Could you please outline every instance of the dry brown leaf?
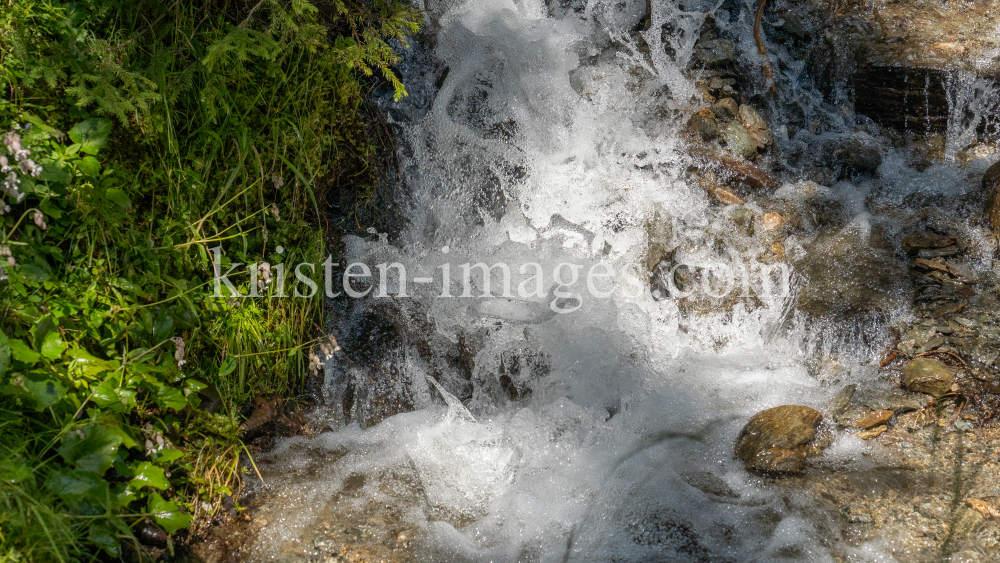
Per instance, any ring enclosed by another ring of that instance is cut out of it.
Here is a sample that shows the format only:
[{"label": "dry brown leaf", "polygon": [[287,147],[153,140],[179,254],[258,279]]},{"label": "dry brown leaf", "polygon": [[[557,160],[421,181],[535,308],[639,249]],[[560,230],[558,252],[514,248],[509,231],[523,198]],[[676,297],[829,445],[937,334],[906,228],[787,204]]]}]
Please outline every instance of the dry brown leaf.
[{"label": "dry brown leaf", "polygon": [[1000,517],[1000,511],[982,500],[973,498],[968,498],[967,503],[970,507],[980,513],[985,518],[989,518]]}]

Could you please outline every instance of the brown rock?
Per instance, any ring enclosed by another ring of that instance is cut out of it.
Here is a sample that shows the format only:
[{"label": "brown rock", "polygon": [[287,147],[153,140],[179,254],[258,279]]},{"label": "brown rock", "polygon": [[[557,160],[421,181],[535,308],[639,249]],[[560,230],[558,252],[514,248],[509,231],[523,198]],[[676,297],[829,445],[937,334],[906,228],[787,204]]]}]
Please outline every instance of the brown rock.
[{"label": "brown rock", "polygon": [[865,431],[860,432],[855,435],[857,438],[867,440],[876,437],[889,429],[884,425],[880,425]]},{"label": "brown rock", "polygon": [[854,427],[866,430],[876,426],[881,425],[888,421],[895,413],[891,410],[878,410],[865,416],[854,423]]},{"label": "brown rock", "polygon": [[725,205],[740,204],[740,205],[745,203],[741,198],[716,184],[712,175],[701,179],[700,182],[714,200]]},{"label": "brown rock", "polygon": [[954,381],[954,372],[949,366],[937,360],[929,358],[915,358],[906,364],[903,371],[902,380],[903,387],[910,391],[926,393],[936,397],[939,397],[949,392]]},{"label": "brown rock", "polygon": [[727,183],[732,186],[748,188],[756,191],[768,189],[775,189],[780,186],[779,182],[762,169],[748,162],[723,157],[718,160],[718,164],[723,168],[719,173],[725,177]]},{"label": "brown rock", "polygon": [[817,453],[809,446],[816,436],[816,427],[822,419],[822,413],[806,406],[784,405],[760,412],[753,416],[741,432],[735,446],[735,456],[743,462],[748,470],[762,472],[794,473],[803,471],[806,458]]},{"label": "brown rock", "polygon": [[721,119],[733,119],[738,113],[738,103],[732,98],[725,98],[718,101],[713,107],[713,112]]},{"label": "brown rock", "polygon": [[786,222],[783,216],[775,212],[764,215],[761,219],[761,225],[765,230],[770,231],[780,229]]},{"label": "brown rock", "polygon": [[909,254],[914,254],[924,249],[931,249],[944,248],[952,245],[956,243],[955,237],[949,236],[944,236],[931,232],[924,232],[909,235],[902,240],[903,250]]},{"label": "brown rock", "polygon": [[692,115],[688,123],[689,131],[693,134],[698,135],[704,141],[708,141],[718,136],[718,122],[710,110],[705,109]]},{"label": "brown rock", "polygon": [[1000,165],[1000,160],[988,168],[984,175],[982,183],[984,191],[986,195],[986,212],[993,230],[995,234],[1000,233],[1000,196]]}]

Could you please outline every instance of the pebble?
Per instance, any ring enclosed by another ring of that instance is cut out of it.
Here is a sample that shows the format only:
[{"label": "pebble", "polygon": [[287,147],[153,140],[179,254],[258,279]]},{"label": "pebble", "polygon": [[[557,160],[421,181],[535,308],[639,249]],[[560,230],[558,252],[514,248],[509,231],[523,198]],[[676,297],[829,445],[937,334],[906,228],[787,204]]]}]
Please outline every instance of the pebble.
[{"label": "pebble", "polygon": [[772,231],[777,230],[784,226],[786,222],[783,216],[776,212],[772,212],[764,215],[761,219],[761,226],[767,231]]},{"label": "pebble", "polygon": [[857,433],[855,436],[860,439],[867,440],[876,437],[884,432],[888,430],[887,425],[882,425]]},{"label": "pebble", "polygon": [[765,121],[757,111],[748,105],[744,104],[739,107],[738,114],[739,121],[746,129],[751,139],[755,142],[758,149],[762,149],[773,142],[773,136]]},{"label": "pebble", "polygon": [[894,415],[894,411],[890,410],[876,410],[876,411],[858,420],[854,423],[854,427],[866,430],[883,424],[889,420]]},{"label": "pebble", "polygon": [[718,123],[711,111],[706,109],[692,115],[688,123],[689,130],[694,134],[696,134],[704,141],[708,141],[713,139],[718,136]]}]

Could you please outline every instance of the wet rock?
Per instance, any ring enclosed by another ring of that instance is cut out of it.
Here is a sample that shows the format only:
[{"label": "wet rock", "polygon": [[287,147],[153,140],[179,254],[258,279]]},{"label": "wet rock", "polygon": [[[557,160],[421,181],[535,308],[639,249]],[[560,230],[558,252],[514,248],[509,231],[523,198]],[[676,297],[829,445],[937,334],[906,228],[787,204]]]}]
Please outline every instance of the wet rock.
[{"label": "wet rock", "polygon": [[926,249],[938,249],[951,246],[956,243],[955,237],[940,235],[931,231],[919,232],[907,236],[903,239],[902,244],[903,250],[907,253],[912,255]]},{"label": "wet rock", "polygon": [[692,115],[688,123],[688,128],[691,133],[699,136],[704,141],[708,141],[713,139],[718,136],[718,123],[710,110],[706,109]]},{"label": "wet rock", "polygon": [[720,119],[729,120],[734,118],[737,116],[739,109],[737,102],[732,98],[723,98],[716,103],[713,107],[714,114]]},{"label": "wet rock", "polygon": [[1000,234],[1000,160],[988,168],[983,178],[982,184],[984,192],[986,195],[986,213],[994,234]]},{"label": "wet rock", "polygon": [[786,221],[783,216],[776,212],[772,212],[764,215],[761,219],[761,225],[765,231],[772,231],[780,229],[785,225]]},{"label": "wet rock", "polygon": [[829,408],[831,415],[835,418],[847,410],[856,391],[857,385],[851,384],[844,387],[831,402]]},{"label": "wet rock", "polygon": [[896,415],[918,410],[924,406],[921,402],[921,398],[917,396],[897,390],[891,390],[887,391],[873,391],[865,394],[860,401],[864,406],[874,410],[892,410]]},{"label": "wet rock", "polygon": [[715,162],[720,166],[719,174],[728,185],[738,190],[742,189],[753,191],[770,190],[779,187],[780,183],[766,172],[757,166],[748,162],[722,157]]},{"label": "wet rock", "polygon": [[753,159],[757,154],[757,146],[756,142],[750,135],[745,127],[737,121],[729,122],[722,130],[720,135],[722,139],[733,153],[747,159]]},{"label": "wet rock", "polygon": [[905,268],[897,261],[884,240],[873,232],[867,239],[860,232],[850,231],[821,235],[809,248],[806,256],[795,265],[807,281],[799,296],[799,308],[815,317],[848,317],[881,315],[909,301],[912,290]]},{"label": "wet rock", "polygon": [[914,358],[904,368],[902,378],[902,384],[904,388],[912,392],[920,392],[939,397],[949,392],[954,381],[955,375],[953,369],[942,362],[931,358]]},{"label": "wet rock", "polygon": [[695,57],[707,68],[717,68],[733,63],[736,57],[735,48],[732,42],[724,39],[712,39],[700,41],[695,46]]},{"label": "wet rock", "polygon": [[883,424],[893,417],[894,413],[892,410],[877,410],[857,420],[854,424],[855,427],[866,430]]},{"label": "wet rock", "polygon": [[762,149],[769,145],[773,142],[772,134],[766,123],[760,114],[755,109],[745,104],[739,107],[738,114],[738,118],[740,122],[745,128],[749,136],[755,142],[758,149]]},{"label": "wet rock", "polygon": [[860,439],[867,440],[878,436],[889,429],[884,425],[880,425],[873,428],[857,433],[855,436]]},{"label": "wet rock", "polygon": [[694,470],[691,470],[680,473],[681,478],[689,485],[700,490],[704,493],[727,498],[739,498],[740,495],[731,488],[726,481],[712,473],[706,471]]},{"label": "wet rock", "polygon": [[809,445],[816,439],[816,428],[822,419],[820,412],[806,406],[785,405],[765,410],[754,415],[743,429],[735,445],[735,456],[742,461],[748,470],[762,472],[795,473],[804,471],[806,458],[819,452]]},{"label": "wet rock", "polygon": [[834,170],[837,179],[851,178],[860,175],[874,175],[882,163],[882,155],[874,144],[855,138],[847,138],[827,145],[825,149],[827,164]]},{"label": "wet rock", "polygon": [[752,237],[754,233],[754,220],[755,216],[752,211],[741,205],[742,206],[737,206],[729,213],[729,218],[738,228],[742,233]]}]

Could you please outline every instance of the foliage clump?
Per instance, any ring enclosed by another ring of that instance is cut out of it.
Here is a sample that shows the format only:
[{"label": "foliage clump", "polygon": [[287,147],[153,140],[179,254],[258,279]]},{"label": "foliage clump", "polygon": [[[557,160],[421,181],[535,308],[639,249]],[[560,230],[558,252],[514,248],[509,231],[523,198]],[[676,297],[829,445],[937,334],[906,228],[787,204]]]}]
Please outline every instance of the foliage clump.
[{"label": "foliage clump", "polygon": [[324,197],[331,190],[370,194],[377,172],[361,111],[364,76],[378,73],[401,96],[406,92],[392,70],[407,35],[417,30],[419,15],[406,4],[391,1],[221,0],[178,2],[87,0],[73,2],[12,0],[0,7],[0,150],[4,184],[0,192],[0,468],[0,561],[65,561],[89,559],[98,551],[116,557],[135,542],[131,527],[146,521],[172,533],[209,521],[238,490],[240,407],[258,394],[293,394],[301,390],[311,339],[321,321],[322,297],[278,298],[274,283],[254,289],[248,267],[229,275],[241,295],[213,295],[213,271],[233,264],[323,262]]}]

